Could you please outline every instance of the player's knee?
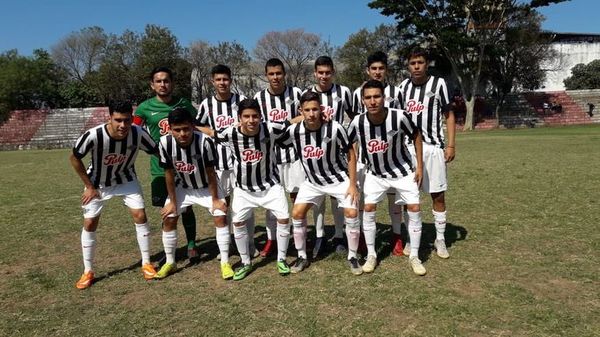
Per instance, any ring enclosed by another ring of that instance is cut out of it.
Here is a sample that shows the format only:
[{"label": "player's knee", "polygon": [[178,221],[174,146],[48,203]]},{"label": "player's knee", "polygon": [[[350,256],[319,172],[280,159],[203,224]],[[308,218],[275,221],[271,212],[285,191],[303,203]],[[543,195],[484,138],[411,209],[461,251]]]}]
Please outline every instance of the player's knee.
[{"label": "player's knee", "polygon": [[277,223],[280,224],[285,225],[289,224],[289,218],[284,218],[286,219],[277,219]]},{"label": "player's knee", "polygon": [[91,232],[95,232],[98,226],[99,221],[99,217],[94,217],[96,218],[84,218],[83,227],[86,231]]},{"label": "player's knee", "polygon": [[358,214],[358,212],[356,209],[350,208],[345,208],[344,210],[344,214],[345,218],[357,218]]},{"label": "player's knee", "polygon": [[294,205],[294,206],[292,210],[292,218],[302,220],[306,218],[306,214],[308,210],[308,207],[303,204]]},{"label": "player's knee", "polygon": [[178,217],[167,217],[163,222],[163,229],[165,232],[169,232],[174,230],[176,229]]},{"label": "player's knee", "polygon": [[367,212],[372,212],[376,211],[376,209],[377,205],[375,204],[365,204],[364,207],[364,211]]},{"label": "player's knee", "polygon": [[420,205],[418,204],[411,204],[407,205],[407,211],[412,212],[419,212],[420,210]]},{"label": "player's knee", "polygon": [[227,225],[227,223],[226,216],[216,216],[218,217],[214,217],[214,222],[216,227],[221,228],[226,227]]},{"label": "player's knee", "polygon": [[144,209],[132,209],[131,212],[133,218],[135,223],[138,224],[142,224],[147,222],[147,219],[146,214]]}]

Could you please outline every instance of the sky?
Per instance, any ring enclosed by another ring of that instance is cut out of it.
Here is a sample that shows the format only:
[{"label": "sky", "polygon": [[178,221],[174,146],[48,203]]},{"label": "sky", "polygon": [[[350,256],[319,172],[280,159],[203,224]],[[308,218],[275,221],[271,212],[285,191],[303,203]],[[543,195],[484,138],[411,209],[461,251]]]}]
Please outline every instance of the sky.
[{"label": "sky", "polygon": [[[107,32],[119,35],[126,29],[142,33],[146,24],[156,24],[170,29],[184,47],[197,40],[204,40],[214,44],[223,41],[236,41],[245,46],[251,53],[257,41],[267,32],[302,28],[307,32],[314,33],[335,46],[342,46],[350,35],[364,28],[371,30],[379,24],[389,24],[394,22],[393,18],[382,16],[379,12],[368,7],[369,0],[302,0],[298,1],[280,0],[198,0],[194,1],[182,0],[163,1],[147,0],[100,0],[94,1],[76,0],[0,0],[3,16],[0,26],[0,53],[15,48],[22,55],[31,55],[34,49],[41,48],[48,50],[62,38],[73,32],[89,26],[100,26]],[[596,23],[600,7],[600,0],[574,0],[541,9],[542,14],[547,18],[542,29],[559,32],[600,33],[600,26]]]}]

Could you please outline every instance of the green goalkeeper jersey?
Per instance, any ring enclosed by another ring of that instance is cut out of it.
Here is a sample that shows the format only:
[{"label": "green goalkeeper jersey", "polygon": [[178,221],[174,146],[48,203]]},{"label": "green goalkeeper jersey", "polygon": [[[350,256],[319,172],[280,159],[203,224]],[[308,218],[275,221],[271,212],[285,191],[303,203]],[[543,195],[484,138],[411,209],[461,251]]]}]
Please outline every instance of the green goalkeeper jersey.
[{"label": "green goalkeeper jersey", "polygon": [[[145,124],[147,129],[154,141],[158,143],[161,136],[165,135],[169,132],[168,115],[174,108],[182,107],[188,110],[194,118],[197,112],[196,110],[189,100],[183,98],[173,97],[169,103],[160,102],[155,96],[139,104],[135,112],[134,121],[135,124]],[[160,176],[164,176],[164,171],[159,165],[159,160],[157,156],[151,156],[151,174],[152,178]]]}]

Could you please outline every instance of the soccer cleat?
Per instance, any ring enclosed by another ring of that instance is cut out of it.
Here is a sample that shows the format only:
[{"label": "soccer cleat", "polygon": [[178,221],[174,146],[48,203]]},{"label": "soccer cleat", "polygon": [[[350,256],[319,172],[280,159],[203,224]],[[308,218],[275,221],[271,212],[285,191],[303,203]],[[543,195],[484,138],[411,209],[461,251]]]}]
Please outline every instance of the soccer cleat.
[{"label": "soccer cleat", "polygon": [[414,256],[409,258],[409,262],[413,271],[416,275],[422,276],[426,274],[426,270],[421,261],[417,256]]},{"label": "soccer cleat", "polygon": [[89,271],[84,273],[83,273],[79,280],[78,280],[76,284],[76,288],[82,290],[87,288],[91,286],[95,280],[93,271]]},{"label": "soccer cleat", "polygon": [[267,240],[265,246],[264,246],[262,251],[260,251],[260,256],[262,257],[266,257],[270,255],[274,250],[275,244],[276,246],[275,240]]},{"label": "soccer cleat", "polygon": [[301,272],[308,267],[310,263],[309,262],[306,258],[298,257],[294,264],[290,269],[290,272],[293,273],[299,273]]},{"label": "soccer cleat", "polygon": [[411,246],[410,247],[410,242],[406,242],[405,246],[402,252],[403,252],[403,255],[408,256],[410,256]]},{"label": "soccer cleat", "polygon": [[335,248],[335,252],[339,254],[343,254],[347,253],[346,241],[342,238],[333,238],[333,244]]},{"label": "soccer cleat", "polygon": [[243,279],[249,274],[250,274],[253,268],[252,269],[252,264],[248,263],[250,264],[245,264],[241,267],[236,270],[233,277],[233,280],[238,281]]},{"label": "soccer cleat", "polygon": [[363,270],[360,265],[357,258],[353,257],[348,260],[348,261],[351,271],[354,275],[361,275],[363,272]]},{"label": "soccer cleat", "polygon": [[402,256],[403,254],[403,243],[401,238],[399,234],[394,234],[393,237],[393,246],[392,255],[397,256]]},{"label": "soccer cleat", "polygon": [[375,269],[377,265],[377,259],[375,256],[369,255],[366,260],[363,266],[362,267],[362,271],[366,273],[372,273]]},{"label": "soccer cleat", "polygon": [[141,268],[144,279],[148,280],[152,280],[155,276],[157,272],[156,271],[153,265],[149,263],[145,264]]},{"label": "soccer cleat", "polygon": [[436,249],[437,255],[441,258],[446,259],[450,257],[450,256],[448,251],[444,240],[435,240],[434,243],[434,248]]},{"label": "soccer cleat", "polygon": [[290,268],[286,261],[282,259],[282,260],[277,261],[277,269],[280,275],[284,276],[289,274],[290,272]]},{"label": "soccer cleat", "polygon": [[221,263],[221,269],[222,277],[225,281],[234,277],[234,272],[230,264],[228,263]]},{"label": "soccer cleat", "polygon": [[312,254],[313,259],[315,259],[323,254],[325,249],[324,240],[325,242],[324,237],[317,237],[315,241],[315,242]]},{"label": "soccer cleat", "polygon": [[165,263],[161,268],[156,274],[153,279],[163,279],[172,274],[177,270],[177,267],[175,263]]}]

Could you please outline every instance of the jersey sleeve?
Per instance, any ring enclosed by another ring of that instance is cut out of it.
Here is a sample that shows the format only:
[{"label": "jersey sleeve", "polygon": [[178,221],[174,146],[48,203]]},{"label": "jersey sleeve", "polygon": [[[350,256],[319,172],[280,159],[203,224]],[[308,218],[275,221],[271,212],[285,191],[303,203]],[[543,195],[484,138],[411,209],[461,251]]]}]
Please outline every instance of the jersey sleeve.
[{"label": "jersey sleeve", "polygon": [[141,103],[136,109],[133,116],[133,124],[136,125],[140,126],[144,125],[147,117],[146,118],[146,113],[145,104]]},{"label": "jersey sleeve", "polygon": [[400,128],[404,134],[408,135],[411,138],[417,128],[412,119],[404,110],[399,110],[402,112],[399,119],[398,119],[400,124]]},{"label": "jersey sleeve", "polygon": [[208,98],[203,100],[197,112],[196,119],[196,125],[199,126],[208,126],[209,124],[208,103]]},{"label": "jersey sleeve", "polygon": [[293,131],[297,126],[299,124],[295,124],[291,125],[285,130],[283,135],[277,140],[278,144],[283,148],[291,147],[293,144],[293,135],[294,131]]},{"label": "jersey sleeve", "polygon": [[88,130],[82,135],[78,138],[73,148],[73,153],[76,158],[81,159],[91,150],[94,145],[94,136],[92,130]]},{"label": "jersey sleeve", "polygon": [[164,169],[172,169],[173,167],[172,159],[168,147],[168,143],[167,138],[168,140],[169,135],[168,135],[161,137],[159,145],[159,166],[163,168]]},{"label": "jersey sleeve", "polygon": [[343,108],[346,114],[351,119],[354,115],[352,101],[352,95],[350,90],[348,87],[342,86],[343,98],[344,104],[344,108]]},{"label": "jersey sleeve", "polygon": [[446,112],[450,109],[450,103],[449,99],[447,86],[445,81],[442,77],[439,80],[438,88],[439,102],[441,110],[441,111]]},{"label": "jersey sleeve", "polygon": [[230,143],[231,137],[232,134],[234,130],[234,126],[230,126],[218,131],[216,131],[214,135],[214,139],[217,144],[220,144],[226,146]]},{"label": "jersey sleeve", "polygon": [[348,127],[347,133],[348,139],[349,144],[353,144],[357,142],[358,140],[358,120],[360,116],[361,115],[358,115],[354,117],[354,118],[350,123]]},{"label": "jersey sleeve", "polygon": [[345,153],[349,152],[348,151],[352,146],[352,145],[349,140],[348,134],[346,130],[343,126],[336,122],[333,126],[336,134],[337,146]]},{"label": "jersey sleeve", "polygon": [[267,127],[269,132],[274,138],[274,139],[278,140],[286,134],[286,130],[288,129],[290,125],[289,121],[284,121],[286,122],[269,122],[267,123]]},{"label": "jersey sleeve", "polygon": [[214,167],[216,163],[216,147],[214,142],[211,138],[205,137],[203,137],[204,141],[203,152],[203,159],[205,167]]},{"label": "jersey sleeve", "polygon": [[158,151],[158,146],[147,131],[139,127],[138,131],[140,134],[141,139],[140,140],[140,148],[145,152],[149,154],[156,154]]}]

